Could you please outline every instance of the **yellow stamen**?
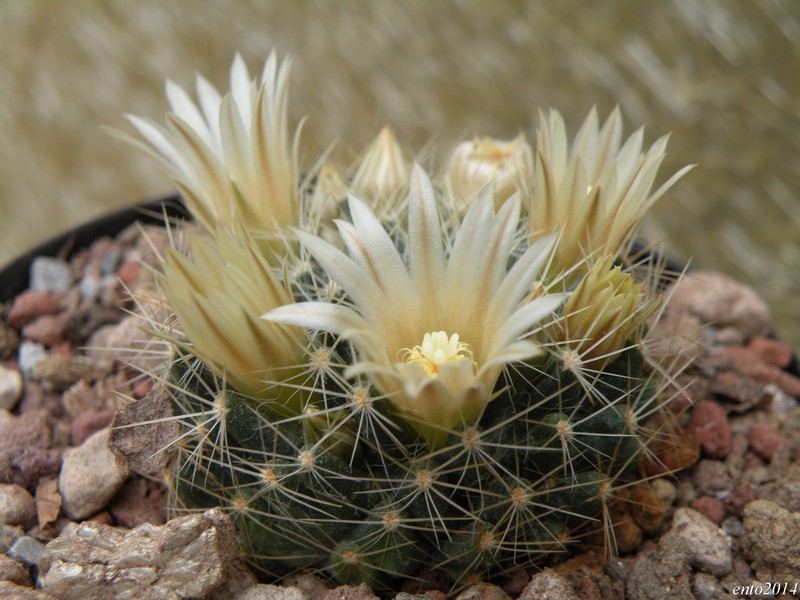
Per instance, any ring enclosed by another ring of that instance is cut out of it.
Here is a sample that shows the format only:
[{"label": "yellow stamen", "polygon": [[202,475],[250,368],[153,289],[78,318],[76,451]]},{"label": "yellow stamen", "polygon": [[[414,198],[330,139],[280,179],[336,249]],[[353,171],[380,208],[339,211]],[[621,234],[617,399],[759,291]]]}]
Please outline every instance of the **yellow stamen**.
[{"label": "yellow stamen", "polygon": [[402,359],[406,362],[419,364],[424,370],[428,376],[433,377],[437,376],[442,365],[464,359],[472,360],[472,350],[469,344],[459,341],[459,334],[455,333],[448,337],[444,330],[430,333],[425,333],[422,344],[401,351]]}]

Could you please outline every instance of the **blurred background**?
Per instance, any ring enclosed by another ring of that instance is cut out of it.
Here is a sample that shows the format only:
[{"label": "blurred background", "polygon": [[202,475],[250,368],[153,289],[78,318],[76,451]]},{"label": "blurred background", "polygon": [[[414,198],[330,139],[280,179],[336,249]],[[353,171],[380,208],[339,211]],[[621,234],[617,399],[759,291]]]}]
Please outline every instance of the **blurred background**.
[{"label": "blurred background", "polygon": [[87,0],[0,0],[0,265],[45,238],[112,209],[173,191],[154,163],[100,129],[104,125],[131,131],[122,115],[125,111],[162,120],[166,105],[162,88],[166,77],[192,89],[197,70],[225,90],[232,56],[239,49],[254,73],[272,48],[294,56],[291,93],[293,117],[309,116],[304,132],[302,160],[307,167],[335,140],[334,154],[343,165],[356,158],[384,123],[393,126],[411,156],[477,133],[508,138],[522,131],[533,134],[538,107],[558,107],[574,131],[593,104],[604,117],[617,103],[622,107],[627,134],[644,124],[648,143],[672,131],[661,181],[687,162],[699,165],[662,200],[644,228],[650,240],[666,240],[669,251],[698,268],[721,270],[756,288],[772,304],[778,333],[800,348],[800,325],[795,298],[800,290],[800,1],[727,0],[564,0],[540,2],[311,1]]}]

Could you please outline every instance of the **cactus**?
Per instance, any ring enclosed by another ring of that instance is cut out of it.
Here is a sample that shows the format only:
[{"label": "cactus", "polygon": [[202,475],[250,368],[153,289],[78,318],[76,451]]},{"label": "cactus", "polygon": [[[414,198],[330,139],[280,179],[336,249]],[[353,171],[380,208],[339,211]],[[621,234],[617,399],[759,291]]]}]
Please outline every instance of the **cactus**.
[{"label": "cactus", "polygon": [[[181,432],[169,476],[176,511],[223,506],[236,523],[245,555],[254,568],[272,577],[313,569],[341,582],[388,589],[428,568],[448,576],[455,590],[476,577],[494,578],[566,550],[586,532],[600,527],[617,490],[639,480],[638,461],[662,430],[652,419],[662,411],[675,370],[649,360],[646,322],[658,308],[657,289],[625,252],[641,213],[681,175],[649,194],[666,141],[642,156],[640,133],[619,151],[619,116],[617,110],[599,133],[593,111],[581,130],[568,162],[561,118],[551,112],[535,155],[521,136],[513,144],[522,151],[507,167],[475,165],[483,154],[470,155],[468,168],[480,178],[457,173],[462,161],[451,159],[441,178],[432,180],[420,166],[410,168],[391,132],[384,130],[350,179],[328,164],[296,183],[297,195],[252,184],[280,208],[280,220],[256,215],[238,179],[254,165],[244,151],[213,163],[213,174],[192,173],[192,209],[206,232],[194,234],[189,257],[171,249],[165,256],[160,285],[174,317],[160,333],[174,347],[165,382]],[[251,102],[285,98],[286,72],[276,79],[274,55],[261,89],[244,85],[241,59],[234,64],[238,92],[221,100],[198,83],[201,105],[219,107],[222,140],[244,140],[246,122],[229,120],[234,102],[241,112],[253,112],[240,90],[251,89]],[[191,162],[174,156],[189,136],[191,111],[182,101],[183,114],[171,115],[173,142],[164,143],[168,131],[133,121],[148,140],[178,166]],[[267,129],[254,117],[252,139],[265,138],[281,164],[292,165],[282,119]],[[225,170],[237,201],[220,182],[219,169]],[[480,147],[501,147],[502,143],[483,139]],[[257,237],[269,228],[268,245]]]}]

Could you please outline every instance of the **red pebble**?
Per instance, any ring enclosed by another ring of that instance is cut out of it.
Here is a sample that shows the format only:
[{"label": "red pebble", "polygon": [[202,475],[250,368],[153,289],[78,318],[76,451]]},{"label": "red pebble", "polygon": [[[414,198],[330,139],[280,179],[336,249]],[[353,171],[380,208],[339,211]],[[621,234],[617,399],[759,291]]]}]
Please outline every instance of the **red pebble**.
[{"label": "red pebble", "polygon": [[723,502],[725,508],[727,512],[740,517],[745,506],[751,502],[759,498],[758,490],[751,485],[752,484],[740,482],[731,494]]},{"label": "red pebble", "polygon": [[767,461],[771,461],[775,453],[778,449],[785,441],[784,436],[777,432],[772,426],[764,424],[757,424],[750,427],[747,432],[747,436],[750,447],[755,454]]},{"label": "red pebble", "polygon": [[59,316],[53,315],[42,315],[23,327],[22,332],[23,336],[29,340],[40,343],[47,346],[58,344],[63,341],[65,326],[65,320]]},{"label": "red pebble", "polygon": [[705,454],[711,458],[724,459],[730,451],[732,435],[732,430],[724,410],[720,405],[712,401],[706,400],[699,403],[694,409],[690,423],[689,428],[694,431],[696,438]]},{"label": "red pebble", "polygon": [[63,294],[44,291],[39,291],[29,290],[16,297],[8,313],[8,322],[13,327],[19,329],[43,315],[50,315],[57,314],[60,310],[60,304]]},{"label": "red pebble", "polygon": [[748,349],[760,357],[760,359],[766,363],[779,368],[786,368],[790,363],[792,354],[792,350],[790,346],[784,342],[777,340],[760,337],[752,340],[748,345]]},{"label": "red pebble", "polygon": [[721,524],[726,515],[725,508],[721,500],[713,496],[702,496],[692,501],[691,505],[693,509],[699,512],[707,517],[717,525]]},{"label": "red pebble", "polygon": [[121,266],[117,274],[120,280],[128,287],[133,287],[139,277],[141,266],[138,262],[132,261],[128,261]]}]

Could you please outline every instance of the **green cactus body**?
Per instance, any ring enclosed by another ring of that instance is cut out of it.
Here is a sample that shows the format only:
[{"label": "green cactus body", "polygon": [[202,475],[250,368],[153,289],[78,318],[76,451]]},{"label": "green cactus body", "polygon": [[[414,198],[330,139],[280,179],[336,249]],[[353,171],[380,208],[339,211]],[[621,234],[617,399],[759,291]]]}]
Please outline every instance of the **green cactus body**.
[{"label": "green cactus body", "polygon": [[[555,358],[524,368],[525,373],[492,402],[478,424],[452,433],[441,447],[430,448],[384,404],[373,402],[371,420],[363,418],[347,391],[335,385],[319,390],[325,401],[288,420],[268,411],[266,406],[232,391],[215,388],[215,376],[182,357],[172,370],[175,411],[184,415],[208,413],[211,406],[224,418],[198,429],[191,419],[184,419],[185,444],[172,477],[175,494],[186,509],[229,506],[249,559],[259,570],[276,576],[304,569],[321,569],[336,580],[347,583],[365,582],[378,589],[387,589],[423,566],[440,568],[457,584],[467,573],[490,575],[507,572],[515,566],[541,562],[549,553],[563,551],[581,530],[594,525],[602,513],[602,483],[607,488],[626,479],[647,441],[625,415],[649,410],[659,391],[643,379],[641,361],[630,349],[593,380],[591,394]],[[213,445],[193,437],[214,439]],[[362,392],[370,388],[362,381]]]}]

